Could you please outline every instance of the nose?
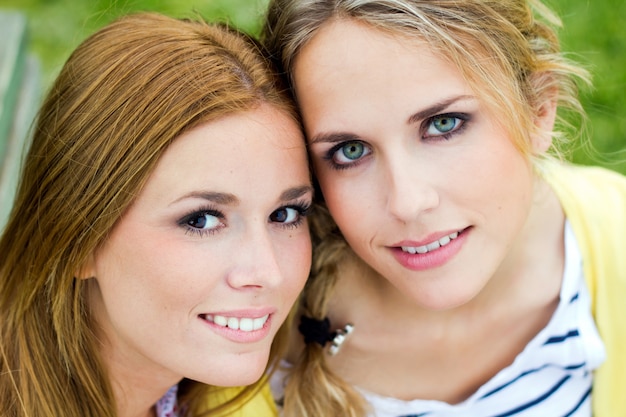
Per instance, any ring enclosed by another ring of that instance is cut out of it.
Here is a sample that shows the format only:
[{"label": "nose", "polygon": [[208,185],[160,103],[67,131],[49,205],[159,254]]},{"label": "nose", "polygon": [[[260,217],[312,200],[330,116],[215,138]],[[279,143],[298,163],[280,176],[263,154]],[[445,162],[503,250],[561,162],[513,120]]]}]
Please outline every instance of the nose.
[{"label": "nose", "polygon": [[229,286],[240,289],[251,288],[273,288],[279,285],[283,279],[279,261],[280,252],[278,253],[277,247],[274,243],[269,230],[265,227],[261,226],[243,236],[236,252],[232,254],[232,260],[233,264],[227,276]]},{"label": "nose", "polygon": [[431,210],[439,205],[439,195],[434,183],[434,176],[429,176],[427,167],[420,166],[419,161],[417,161],[409,155],[405,154],[394,159],[387,164],[387,171],[388,175],[384,178],[383,189],[386,189],[387,199],[387,210],[394,217],[403,222],[411,221],[424,212]]}]

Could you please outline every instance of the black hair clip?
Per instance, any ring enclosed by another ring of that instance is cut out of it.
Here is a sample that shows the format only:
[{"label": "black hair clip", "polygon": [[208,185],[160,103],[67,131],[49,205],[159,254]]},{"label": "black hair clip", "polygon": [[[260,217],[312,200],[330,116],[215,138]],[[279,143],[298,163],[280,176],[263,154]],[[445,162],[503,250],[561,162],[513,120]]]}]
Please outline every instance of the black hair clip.
[{"label": "black hair clip", "polygon": [[351,324],[346,324],[343,329],[339,329],[335,331],[330,332],[330,322],[328,318],[321,320],[315,319],[302,315],[298,329],[303,336],[306,344],[313,343],[317,343],[323,347],[329,342],[332,342],[328,350],[330,355],[334,355],[338,353],[342,344],[343,344],[349,334],[353,332],[354,326]]}]

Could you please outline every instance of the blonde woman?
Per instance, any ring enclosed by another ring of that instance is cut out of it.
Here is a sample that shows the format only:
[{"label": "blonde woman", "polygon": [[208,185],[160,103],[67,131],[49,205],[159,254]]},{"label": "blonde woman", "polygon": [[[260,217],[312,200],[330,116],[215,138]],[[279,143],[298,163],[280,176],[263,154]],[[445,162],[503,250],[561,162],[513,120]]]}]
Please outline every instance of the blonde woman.
[{"label": "blonde woman", "polygon": [[304,143],[293,105],[255,43],[242,34],[200,21],[182,21],[154,14],[138,14],[115,21],[85,40],[69,58],[41,108],[13,209],[0,243],[0,415],[4,416],[123,417],[156,416],[272,416],[275,410],[264,381],[257,382],[267,367],[273,340],[305,281],[310,267],[310,239],[305,216],[313,198]]},{"label": "blonde woman", "polygon": [[626,302],[626,178],[605,169],[573,166],[548,156],[555,143],[569,138],[554,126],[562,110],[583,115],[577,97],[577,80],[586,81],[587,73],[563,57],[553,27],[559,21],[540,1],[512,0],[271,0],[264,40],[288,76],[302,114],[310,156],[325,206],[337,225],[322,217],[316,218],[313,272],[305,290],[284,371],[274,377],[275,396],[284,402],[283,416],[597,416],[626,416]]}]

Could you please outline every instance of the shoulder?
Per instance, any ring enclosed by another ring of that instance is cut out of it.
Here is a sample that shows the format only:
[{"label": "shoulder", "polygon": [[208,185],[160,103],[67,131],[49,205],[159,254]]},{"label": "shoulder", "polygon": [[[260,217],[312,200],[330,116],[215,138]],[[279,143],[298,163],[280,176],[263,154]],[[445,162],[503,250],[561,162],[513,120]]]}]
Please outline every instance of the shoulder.
[{"label": "shoulder", "polygon": [[573,186],[580,190],[581,185],[585,191],[593,192],[595,190],[599,192],[611,191],[626,191],[626,177],[619,173],[602,167],[594,166],[584,166],[567,163],[552,162],[548,162],[540,165],[539,170],[548,182],[557,188],[557,191],[562,188],[567,189]]},{"label": "shoulder", "polygon": [[626,268],[626,258],[623,254],[626,247],[626,177],[618,173],[599,167],[585,167],[566,164],[552,164],[548,163],[542,174],[558,196],[566,216],[571,225],[582,255],[585,276],[594,301],[626,294],[626,276],[623,272]]},{"label": "shoulder", "polygon": [[548,163],[541,166],[542,175],[554,190],[558,197],[568,218],[575,222],[579,217],[583,217],[589,221],[593,221],[596,226],[611,222],[613,228],[616,220],[626,222],[626,177],[616,172],[601,167],[585,166],[557,163]]},{"label": "shoulder", "polygon": [[605,344],[607,358],[604,364],[594,373],[593,406],[595,415],[615,415],[616,410],[626,410],[626,398],[623,394],[623,387],[626,382],[626,375],[623,371],[626,367],[626,357],[623,353],[626,348],[626,335],[623,318],[626,317],[626,304],[622,301],[626,291],[626,257],[624,253],[626,246],[626,177],[610,170],[597,167],[585,167],[566,164],[549,164],[548,168],[542,172],[546,181],[550,184],[559,198],[567,217],[571,224],[583,257],[583,268],[592,303],[592,310],[598,330]]}]

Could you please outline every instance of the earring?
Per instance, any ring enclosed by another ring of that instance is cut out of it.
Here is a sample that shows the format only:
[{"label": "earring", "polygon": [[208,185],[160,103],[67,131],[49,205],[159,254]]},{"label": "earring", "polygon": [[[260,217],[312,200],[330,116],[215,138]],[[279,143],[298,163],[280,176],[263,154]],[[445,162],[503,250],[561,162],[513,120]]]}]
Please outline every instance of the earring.
[{"label": "earring", "polygon": [[323,347],[329,342],[328,353],[332,356],[337,354],[348,336],[352,333],[354,326],[349,323],[345,325],[343,329],[339,329],[335,331],[330,331],[331,324],[328,318],[325,318],[321,320],[315,319],[302,315],[298,329],[303,336],[305,344],[316,343]]},{"label": "earring", "polygon": [[339,329],[334,333],[336,333],[332,340],[331,339],[331,344],[328,350],[329,354],[332,356],[336,355],[339,351],[342,345],[350,334],[353,332],[354,326],[350,323],[345,325],[343,329]]}]

